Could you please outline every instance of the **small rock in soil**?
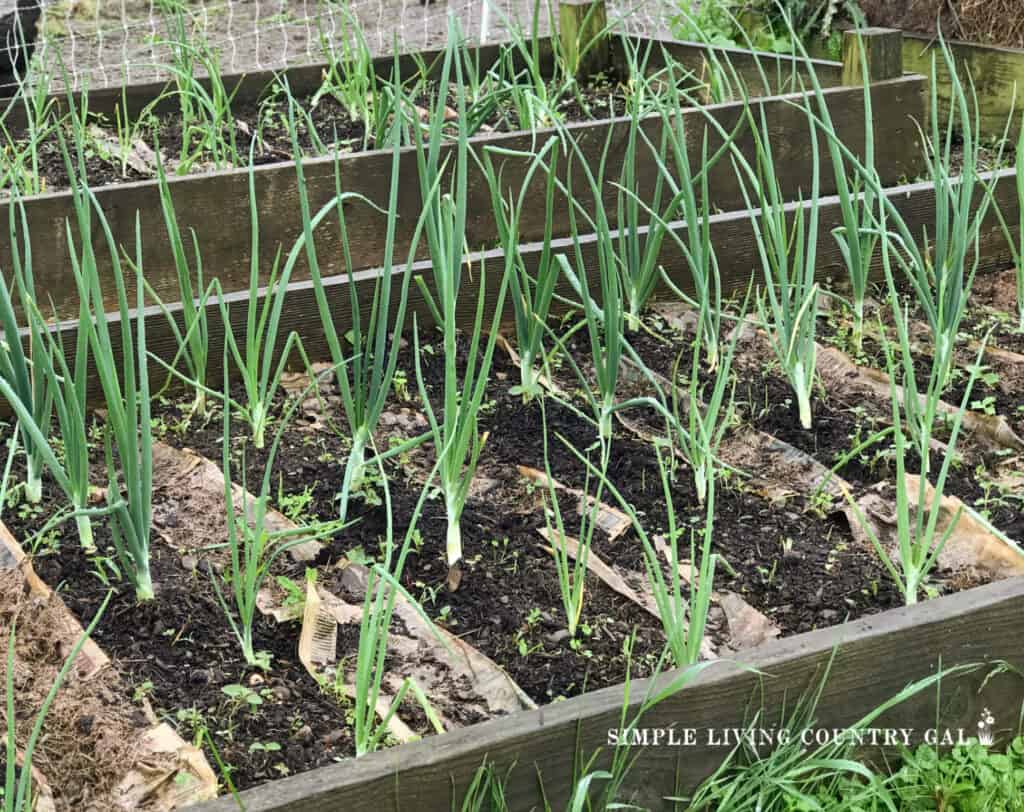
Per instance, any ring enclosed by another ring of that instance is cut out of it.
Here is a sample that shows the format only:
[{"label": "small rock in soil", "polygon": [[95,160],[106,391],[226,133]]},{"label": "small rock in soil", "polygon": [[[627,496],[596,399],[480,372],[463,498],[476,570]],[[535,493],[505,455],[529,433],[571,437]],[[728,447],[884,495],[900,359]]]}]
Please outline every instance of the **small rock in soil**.
[{"label": "small rock in soil", "polygon": [[194,669],[189,674],[189,680],[192,685],[205,685],[210,683],[212,679],[212,674],[209,670],[203,669]]},{"label": "small rock in soil", "polygon": [[551,642],[556,644],[560,643],[569,637],[569,633],[567,629],[562,629],[547,635],[547,639]]},{"label": "small rock in soil", "polygon": [[190,554],[188,554],[182,557],[181,562],[182,567],[187,571],[194,572],[198,567],[199,562],[197,557]]},{"label": "small rock in soil", "polygon": [[342,586],[351,593],[359,595],[365,594],[367,572],[363,569],[349,566],[342,571],[341,582]]},{"label": "small rock in soil", "polygon": [[272,690],[275,699],[279,702],[283,703],[288,701],[291,696],[290,690],[285,686],[275,686]]},{"label": "small rock in soil", "polygon": [[297,741],[303,742],[308,741],[312,738],[313,733],[311,728],[308,724],[302,726],[295,732],[294,737]]}]

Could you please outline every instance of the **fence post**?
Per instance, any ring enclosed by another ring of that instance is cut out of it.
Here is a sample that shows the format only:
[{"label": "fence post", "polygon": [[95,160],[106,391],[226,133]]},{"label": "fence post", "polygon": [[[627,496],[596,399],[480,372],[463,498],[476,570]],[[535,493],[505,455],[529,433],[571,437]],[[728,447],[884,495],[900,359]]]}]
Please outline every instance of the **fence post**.
[{"label": "fence post", "polygon": [[866,61],[868,81],[877,81],[898,78],[903,75],[902,41],[902,30],[871,27],[844,31],[842,46],[842,85],[847,86],[861,85],[863,81],[861,61],[862,55],[861,42],[863,46],[863,57]]},{"label": "fence post", "polygon": [[580,80],[608,71],[611,62],[610,33],[608,26],[605,0],[559,0],[559,36],[564,59]]}]

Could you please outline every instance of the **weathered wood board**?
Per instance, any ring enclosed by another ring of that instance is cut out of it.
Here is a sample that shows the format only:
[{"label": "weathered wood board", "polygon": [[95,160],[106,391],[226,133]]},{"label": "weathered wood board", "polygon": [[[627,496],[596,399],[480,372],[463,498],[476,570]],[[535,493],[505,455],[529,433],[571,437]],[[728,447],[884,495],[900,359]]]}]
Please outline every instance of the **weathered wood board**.
[{"label": "weathered wood board", "polygon": [[[1024,111],[1024,50],[953,41],[946,41],[956,63],[960,79],[970,100],[972,81],[977,98],[977,109],[982,136],[993,139],[1001,138],[1009,125],[1009,137],[1015,140],[1020,133]],[[936,88],[941,123],[949,116],[952,88],[949,70],[938,41],[926,35],[903,33],[903,61],[905,70],[932,77],[933,57],[937,84]]]},{"label": "weathered wood board", "polygon": [[[736,661],[708,667],[680,691],[646,711],[638,726],[650,730],[676,730],[678,744],[634,748],[638,759],[624,781],[621,800],[654,810],[677,808],[665,799],[687,794],[716,769],[732,748],[719,744],[728,729],[745,729],[755,713],[764,710],[759,729],[780,725],[799,699],[823,683],[813,735],[852,725],[911,684],[956,665],[983,664],[978,670],[942,680],[941,688],[923,691],[887,712],[871,728],[912,730],[916,738],[931,730],[941,734],[972,736],[984,708],[992,713],[1001,736],[1016,731],[1024,690],[1020,676],[1005,674],[985,682],[996,662],[1005,661],[1019,669],[1024,665],[1017,629],[1024,618],[1024,579],[1018,578],[770,643],[738,655]],[[679,674],[667,674],[655,680],[632,683],[627,702],[622,687],[613,687],[551,705],[288,778],[243,793],[242,800],[251,812],[316,812],[320,810],[445,812],[458,807],[476,769],[487,759],[506,781],[506,800],[513,811],[543,808],[564,809],[575,782],[574,756],[578,751],[585,759],[600,748],[607,759],[609,733],[622,727],[623,705],[627,703],[626,721],[632,721],[645,699],[665,689]],[[236,809],[230,797],[199,807],[205,812]]]},{"label": "weathered wood board", "polygon": [[[716,247],[724,294],[745,290],[755,272],[762,273],[749,213],[744,210],[712,216],[710,223],[711,240]],[[291,330],[299,333],[311,360],[327,360],[329,355],[319,318],[311,281],[291,282],[280,320],[280,344]],[[339,336],[351,329],[350,284],[356,285],[365,325],[381,271],[372,268],[352,274],[340,274],[324,279],[327,296],[335,304],[332,317]],[[486,286],[486,307],[491,313],[498,289],[494,275],[505,266],[501,249],[493,249],[469,257],[470,273],[465,274],[457,314],[464,326],[472,324],[481,279]],[[832,231],[843,223],[839,200],[834,196],[819,201],[817,276],[821,279],[839,279],[847,272]],[[935,218],[935,190],[928,182],[889,188],[888,193],[914,234],[932,233]],[[979,271],[1004,269],[1012,262],[1012,252],[991,206],[979,234]],[[153,305],[145,310],[148,349],[168,362],[176,356],[177,342],[162,311]],[[987,177],[993,181],[993,198],[1016,239],[1019,220],[1015,173],[1007,170]],[[217,304],[208,302],[210,381],[220,381],[225,326]],[[659,261],[677,286],[692,293],[692,281],[685,258],[671,239],[664,239]],[[224,295],[230,312],[231,330],[243,337],[248,311],[248,290],[241,290]],[[422,325],[430,324],[431,314],[417,286],[411,284],[406,327],[411,327],[414,312]],[[598,266],[595,237],[591,235],[581,238],[581,251],[586,272],[595,273]],[[533,273],[542,253],[540,243],[523,245],[522,255],[528,271]],[[74,322],[59,325],[65,347],[74,348]],[[572,252],[571,238],[555,240],[553,252]],[[115,344],[119,344],[117,314],[109,314]],[[423,260],[414,265],[413,273],[426,273],[430,266]],[[671,228],[685,240],[685,223],[674,223]],[[162,380],[163,369],[153,361],[150,373]],[[875,256],[874,272],[877,279],[881,276],[880,256]],[[181,308],[177,303],[169,308],[180,322]],[[91,395],[98,396],[97,380],[90,378]],[[788,206],[790,217],[797,207],[810,204],[793,203]],[[506,299],[505,320],[511,320],[511,307]],[[405,271],[401,266],[391,270],[397,279]],[[564,283],[559,293],[572,296]],[[393,290],[396,294],[400,286],[395,280]],[[566,306],[556,302],[555,311]]]},{"label": "weathered wood board", "polygon": [[[169,181],[171,199],[191,256],[190,232],[195,232],[207,278],[218,277],[225,293],[248,289],[250,274],[249,170],[230,170]],[[140,218],[146,280],[164,302],[179,299],[177,275],[161,209],[158,183],[151,181],[100,188],[94,192],[117,242],[134,254],[136,212]],[[878,83],[872,87],[877,168],[884,184],[896,184],[914,178],[922,168],[922,153],[914,120],[923,114],[923,78],[910,77]],[[70,192],[27,198],[24,203],[31,236],[36,284],[52,298],[59,319],[77,316],[77,299],[70,268],[65,221],[74,217]],[[267,283],[279,247],[286,254],[302,231],[294,164],[282,163],[253,169],[259,223],[261,282]],[[757,120],[762,106],[768,123],[783,194],[792,200],[810,189],[811,136],[803,108],[803,94],[752,101]],[[690,164],[696,169],[701,163],[701,136],[708,126],[711,152],[722,142],[704,116],[713,117],[728,133],[738,129],[735,144],[752,161],[755,147],[742,103],[729,103],[685,111]],[[594,169],[607,149],[606,179],[619,180],[629,133],[629,118],[569,125],[565,132],[577,141],[582,157]],[[343,190],[362,196],[386,209],[392,162],[389,149],[340,156],[337,168]],[[345,212],[354,270],[380,266],[384,262],[385,218],[374,208],[354,199],[347,201]],[[404,262],[422,206],[414,147],[408,147],[401,154],[395,257]],[[468,243],[473,250],[498,243],[489,190],[478,162],[470,161]],[[835,88],[824,91],[839,137],[857,154],[864,146],[863,89]],[[303,162],[311,208],[316,211],[335,196],[335,159],[321,157]],[[728,212],[745,206],[731,161],[723,159],[711,170],[709,183],[715,209]],[[545,230],[544,180],[538,173],[530,187],[519,229],[522,242],[541,239]],[[488,147],[529,153],[556,132],[481,135],[470,140],[477,157]],[[315,233],[324,275],[345,273],[338,226],[333,215]],[[641,143],[635,165],[639,191],[653,188],[658,171],[655,153]],[[528,157],[497,158],[505,187],[517,195],[529,163]],[[108,308],[116,306],[110,254],[99,249],[102,238],[98,218],[93,219],[102,290],[109,292]],[[569,208],[564,196],[558,194],[552,216],[555,236],[569,234]],[[663,118],[656,116],[642,120],[650,143],[660,145]],[[613,227],[616,223],[616,185],[609,182],[601,190]],[[822,156],[822,194],[836,191],[831,162]],[[573,163],[573,189],[587,188],[579,159]],[[0,241],[0,268],[10,267],[10,244]],[[308,277],[303,257],[292,279]],[[563,157],[558,164],[562,173],[569,162]],[[129,280],[129,301],[133,301],[133,282]],[[424,241],[417,255],[427,254]]]}]

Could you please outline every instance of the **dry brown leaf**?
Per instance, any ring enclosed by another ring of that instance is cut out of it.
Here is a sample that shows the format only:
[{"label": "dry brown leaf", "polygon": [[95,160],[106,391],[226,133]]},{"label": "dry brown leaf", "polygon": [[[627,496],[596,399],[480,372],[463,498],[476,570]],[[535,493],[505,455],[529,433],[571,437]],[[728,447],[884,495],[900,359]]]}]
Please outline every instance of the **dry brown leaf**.
[{"label": "dry brown leaf", "polygon": [[[595,551],[589,550],[586,565],[589,571],[614,591],[642,608],[656,618],[660,619],[660,614],[652,597],[648,592],[635,590],[620,573],[601,559]],[[562,538],[567,556],[575,560],[579,558],[580,546],[578,541],[568,536]],[[551,545],[558,543],[546,528],[538,528],[537,532]],[[643,583],[643,577],[638,574],[631,573],[633,580]],[[541,545],[544,550],[554,555],[553,547]]]},{"label": "dry brown leaf", "polygon": [[[952,533],[939,555],[937,563],[941,569],[952,571],[974,571],[991,578],[1002,578],[1024,574],[1024,556],[972,516],[960,498],[943,494],[935,540],[941,539],[959,512],[959,517]],[[885,493],[888,488],[887,483],[880,483],[856,500],[861,512],[879,541],[894,557],[898,549],[895,508],[893,502]],[[906,485],[912,509],[917,506],[921,478],[912,474],[906,474]],[[865,543],[871,543],[855,511],[848,506],[847,515],[856,537]],[[935,496],[934,488],[928,482],[925,489],[925,505],[930,508]]]},{"label": "dry brown leaf", "polygon": [[[628,530],[632,523],[631,519],[622,511],[606,504],[596,502],[595,498],[577,489],[570,488],[556,480],[550,480],[551,485],[557,490],[577,497],[577,514],[582,516],[585,510],[592,510],[596,504],[595,522],[612,542]],[[517,466],[517,470],[520,475],[536,483],[540,488],[548,488],[549,480],[545,473],[528,466]]]},{"label": "dry brown leaf", "polygon": [[[848,355],[833,347],[820,348],[818,355],[817,370],[828,390],[853,402],[869,397],[887,408],[894,390],[901,403],[905,395],[902,387],[892,388],[888,375],[878,370],[858,365]],[[1005,418],[1000,415],[986,415],[968,410],[964,412],[962,424],[964,430],[972,435],[977,442],[998,449],[1024,450],[1024,440],[1017,436]],[[942,414],[956,414],[960,406],[940,401],[939,409]],[[919,395],[923,402],[925,395]]]}]

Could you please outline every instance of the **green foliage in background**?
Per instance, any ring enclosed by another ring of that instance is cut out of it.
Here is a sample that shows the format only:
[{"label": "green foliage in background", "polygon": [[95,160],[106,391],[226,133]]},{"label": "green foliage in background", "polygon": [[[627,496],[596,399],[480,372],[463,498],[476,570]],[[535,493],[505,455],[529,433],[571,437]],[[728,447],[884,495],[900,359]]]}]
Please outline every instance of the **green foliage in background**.
[{"label": "green foliage in background", "polygon": [[673,35],[680,39],[698,41],[726,47],[740,47],[776,53],[796,53],[797,49],[786,21],[787,15],[793,30],[808,48],[817,43],[820,48],[812,48],[816,54],[839,59],[842,36],[836,25],[839,21],[861,26],[865,18],[857,0],[763,0],[702,0],[698,3],[690,0],[679,0],[679,13],[669,21]]}]

